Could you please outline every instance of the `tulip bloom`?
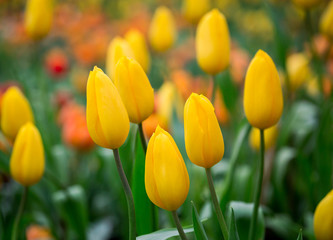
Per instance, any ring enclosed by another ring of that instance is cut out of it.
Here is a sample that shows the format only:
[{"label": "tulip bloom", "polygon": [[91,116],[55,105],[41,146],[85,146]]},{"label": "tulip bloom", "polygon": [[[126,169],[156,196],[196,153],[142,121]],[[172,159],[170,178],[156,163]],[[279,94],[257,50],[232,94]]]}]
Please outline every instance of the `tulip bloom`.
[{"label": "tulip bloom", "polygon": [[206,168],[210,168],[220,161],[224,154],[224,143],[222,134],[214,110],[214,108],[209,100],[205,96],[192,93],[185,104],[184,111],[184,121],[185,141],[186,151],[191,161],[197,165]]},{"label": "tulip bloom", "polygon": [[13,149],[10,161],[10,169],[12,177],[18,182],[24,186],[30,186],[36,183],[41,179],[44,172],[44,150],[42,140],[39,131],[30,121],[21,127],[14,144]]},{"label": "tulip bloom", "polygon": [[209,10],[210,6],[210,0],[184,0],[182,9],[185,19],[191,23],[196,24],[205,13]]},{"label": "tulip bloom", "polygon": [[3,132],[9,139],[14,140],[19,130],[25,123],[30,122],[34,122],[33,114],[29,103],[27,99],[17,87],[13,86],[8,89],[3,96],[1,106],[1,127]]},{"label": "tulip bloom", "polygon": [[130,128],[129,119],[125,107],[115,86],[108,76],[100,69],[94,66],[94,70],[90,72],[87,85],[87,105],[86,114],[88,130],[90,135],[95,143],[105,148],[115,149],[120,147],[125,141],[129,132],[129,126]]},{"label": "tulip bloom", "polygon": [[[275,144],[278,133],[278,129],[277,125],[273,125],[275,126],[269,128],[265,130],[264,141],[265,145],[265,149],[268,149],[274,146]],[[253,149],[257,151],[261,150],[260,149],[260,130],[256,128],[252,128],[251,132],[250,133],[250,144]]]},{"label": "tulip bloom", "polygon": [[177,33],[176,28],[175,22],[172,14],[170,10],[166,7],[163,6],[158,8],[157,9],[154,14],[149,30],[149,38],[152,48],[157,52],[164,52],[170,48],[175,42]]},{"label": "tulip bloom", "polygon": [[331,190],[320,202],[317,207],[314,214],[314,228],[315,236],[317,240],[329,240],[333,239],[333,230],[332,226],[333,218],[333,190]]},{"label": "tulip bloom", "polygon": [[299,7],[307,9],[310,8],[314,7],[322,2],[322,0],[292,0],[294,4],[298,6]]},{"label": "tulip bloom", "polygon": [[121,57],[126,56],[134,58],[134,54],[130,46],[126,40],[120,37],[115,37],[110,43],[107,50],[106,67],[106,71],[109,77],[114,81],[115,73],[115,69],[118,62],[121,58]]},{"label": "tulip bloom", "polygon": [[307,80],[310,75],[311,71],[309,65],[310,60],[309,59],[306,55],[302,53],[297,53],[299,54],[294,54],[289,56],[287,59],[287,72],[289,77],[291,90],[295,91],[296,90]]},{"label": "tulip bloom", "polygon": [[273,61],[268,54],[261,50],[259,50],[251,62],[247,71],[245,82],[243,103],[246,117],[252,126],[260,129],[264,129],[274,126],[279,120],[283,110],[283,98],[281,85],[278,73]]},{"label": "tulip bloom", "polygon": [[230,40],[228,27],[227,22],[223,14],[216,9],[214,9],[204,15],[200,21],[197,28],[196,37],[196,56],[198,63],[202,70],[209,74],[214,75],[224,70],[229,66],[230,58]]},{"label": "tulip bloom", "polygon": [[149,72],[150,66],[150,57],[148,49],[144,35],[139,31],[135,29],[131,29],[125,34],[125,38],[126,40],[129,44],[133,52],[135,58],[147,74]]},{"label": "tulip bloom", "polygon": [[325,10],[321,17],[320,22],[320,30],[322,34],[329,36],[327,37],[333,38],[333,2],[330,2],[328,6]]},{"label": "tulip bloom", "polygon": [[145,173],[145,184],[147,195],[153,203],[159,207],[169,211],[176,211],[184,202],[188,194],[190,181],[187,170],[183,159],[175,142],[170,134],[158,126],[155,132],[149,142],[146,156]]},{"label": "tulip bloom", "polygon": [[50,30],[52,24],[53,12],[53,1],[51,0],[28,0],[27,3],[25,15],[25,28],[27,33],[32,39],[37,40],[38,40],[46,36]]}]

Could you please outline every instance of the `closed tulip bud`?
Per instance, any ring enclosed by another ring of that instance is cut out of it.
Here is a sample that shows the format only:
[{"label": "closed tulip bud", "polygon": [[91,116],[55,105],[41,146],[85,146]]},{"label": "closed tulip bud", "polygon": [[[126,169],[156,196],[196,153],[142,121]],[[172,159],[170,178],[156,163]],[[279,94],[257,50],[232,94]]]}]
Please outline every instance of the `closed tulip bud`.
[{"label": "closed tulip bud", "polygon": [[24,186],[28,186],[32,185],[36,183],[42,178],[44,171],[44,167],[45,163],[44,158],[44,150],[42,140],[39,131],[30,121],[21,127],[21,128],[14,143],[13,149],[10,161],[10,169],[12,177],[18,182]]},{"label": "closed tulip bud", "polygon": [[29,122],[33,122],[34,120],[33,114],[29,103],[26,98],[18,88],[13,86],[8,89],[5,93],[2,99],[1,108],[1,127],[3,132],[9,139],[14,140],[19,130],[25,123]]},{"label": "closed tulip bud", "polygon": [[175,142],[170,134],[158,126],[155,131],[148,144],[145,168],[145,184],[147,195],[153,203],[159,207],[169,211],[174,211],[182,205],[186,199],[189,189],[189,176],[183,159]]},{"label": "closed tulip bud", "polygon": [[154,14],[149,30],[149,37],[150,43],[153,49],[157,52],[164,52],[170,48],[174,43],[176,39],[176,35],[177,35],[175,22],[172,14],[170,10],[166,7],[163,6],[158,8],[157,9]]},{"label": "closed tulip bud", "polygon": [[210,6],[210,0],[184,0],[183,2],[183,6],[182,10],[185,17],[187,21],[188,21],[191,23],[196,24],[205,13],[209,10]]},{"label": "closed tulip bud", "polygon": [[299,54],[294,54],[288,57],[287,60],[287,70],[290,82],[290,86],[291,90],[295,91],[296,90],[307,80],[310,74],[309,61],[309,59],[305,54],[301,53],[297,53]]},{"label": "closed tulip bud", "polygon": [[27,3],[25,15],[25,28],[27,33],[32,39],[37,40],[38,40],[46,36],[50,30],[52,24],[53,16],[53,1],[51,0],[28,0]]},{"label": "closed tulip bud", "polygon": [[227,22],[223,14],[216,9],[214,9],[204,15],[200,21],[197,28],[196,37],[196,55],[198,63],[202,70],[209,74],[214,75],[224,70],[229,66],[230,58],[230,40],[228,27]]},{"label": "closed tulip bud", "polygon": [[131,29],[125,34],[125,38],[129,44],[133,52],[135,58],[142,67],[146,73],[148,73],[150,68],[150,56],[146,42],[144,35],[139,31],[135,29]]},{"label": "closed tulip bud", "polygon": [[278,73],[273,61],[268,54],[261,50],[259,50],[251,62],[247,71],[244,89],[244,97],[243,101],[245,114],[248,120],[252,126],[260,129],[264,129],[274,126],[279,120],[283,110],[283,98],[281,85]]},{"label": "closed tulip bud", "polygon": [[130,121],[134,123],[140,123],[146,119],[150,116],[154,109],[154,91],[150,84],[149,80],[144,71],[140,65],[136,60],[126,57],[122,57],[119,61],[116,67],[115,74],[115,84],[126,108]]},{"label": "closed tulip bud", "polygon": [[333,2],[331,1],[328,6],[325,10],[321,17],[320,22],[320,30],[323,34],[329,36],[327,37],[333,38]]},{"label": "closed tulip bud", "polygon": [[310,8],[314,7],[323,1],[321,0],[292,0],[295,5],[299,7],[307,9]]},{"label": "closed tulip bud", "polygon": [[120,37],[115,37],[110,43],[107,50],[106,67],[106,71],[109,77],[114,81],[115,73],[115,69],[118,62],[123,56],[126,56],[134,58],[134,54],[130,46],[126,40]]},{"label": "closed tulip bud", "polygon": [[184,121],[185,141],[186,151],[191,161],[197,165],[206,168],[210,168],[220,161],[224,154],[224,143],[222,134],[215,114],[213,105],[211,103],[205,96],[192,93],[185,104],[184,111]]},{"label": "closed tulip bud", "polygon": [[332,226],[333,218],[333,190],[331,190],[320,202],[317,207],[314,214],[314,228],[315,236],[317,240],[329,240],[333,239],[333,230]]},{"label": "closed tulip bud", "polygon": [[[273,125],[275,126],[269,128],[265,130],[264,135],[264,137],[265,149],[269,149],[275,145],[276,140],[278,133],[278,129],[277,125]],[[250,144],[253,149],[257,151],[261,150],[260,149],[260,130],[256,128],[252,128],[251,132],[250,133]]]},{"label": "closed tulip bud", "polygon": [[87,105],[86,114],[88,130],[90,135],[95,143],[105,148],[114,149],[119,148],[125,141],[129,132],[129,126],[130,128],[129,119],[125,107],[115,86],[108,76],[100,69],[94,66],[94,70],[90,72],[87,85]]}]

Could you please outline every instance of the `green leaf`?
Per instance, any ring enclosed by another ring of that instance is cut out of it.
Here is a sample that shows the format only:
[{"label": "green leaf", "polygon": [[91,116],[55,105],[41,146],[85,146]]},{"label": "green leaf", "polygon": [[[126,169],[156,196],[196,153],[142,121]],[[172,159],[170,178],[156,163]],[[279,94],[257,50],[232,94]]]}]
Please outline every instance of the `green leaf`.
[{"label": "green leaf", "polygon": [[240,240],[239,238],[236,222],[234,212],[235,211],[231,208],[230,222],[229,231],[229,240]]},{"label": "green leaf", "polygon": [[193,201],[191,202],[192,206],[192,215],[194,230],[195,236],[197,240],[208,240],[208,238],[205,232],[202,222],[199,220],[200,218],[198,214],[197,210],[193,202]]},{"label": "green leaf", "polygon": [[302,231],[302,229],[300,229],[299,234],[297,238],[297,240],[303,240]]},{"label": "green leaf", "polygon": [[[168,239],[172,237],[179,236],[178,230],[175,228],[167,228],[169,229],[164,229],[148,234],[137,237],[136,240],[156,240],[156,239],[160,240],[164,240]],[[184,230],[185,233],[190,233],[194,231],[194,228],[192,227],[185,227]]]}]

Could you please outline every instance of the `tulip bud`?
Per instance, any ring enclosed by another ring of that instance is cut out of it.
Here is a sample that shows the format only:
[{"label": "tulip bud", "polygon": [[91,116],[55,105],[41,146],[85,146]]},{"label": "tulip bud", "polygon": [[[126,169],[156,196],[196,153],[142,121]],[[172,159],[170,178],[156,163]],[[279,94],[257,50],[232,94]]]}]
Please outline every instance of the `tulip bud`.
[{"label": "tulip bud", "polygon": [[170,134],[158,126],[155,131],[148,144],[145,168],[145,184],[147,195],[153,203],[159,207],[169,211],[175,211],[185,202],[189,189],[189,176],[183,159],[175,142]]},{"label": "tulip bud", "polygon": [[[269,149],[275,145],[276,140],[278,133],[278,129],[277,125],[273,125],[275,126],[269,128],[264,131],[264,138],[265,148],[266,150]],[[252,128],[251,132],[250,133],[250,144],[253,149],[257,151],[261,150],[260,149],[260,130],[256,128]]]},{"label": "tulip bud", "polygon": [[10,169],[12,177],[18,182],[24,186],[28,186],[32,185],[36,183],[41,179],[44,172],[44,150],[42,140],[39,131],[30,121],[24,125],[21,128],[14,143],[13,149],[10,161]]},{"label": "tulip bud", "polygon": [[331,1],[328,6],[325,10],[320,19],[320,30],[323,34],[329,36],[327,37],[333,38],[333,2]]},{"label": "tulip bud", "polygon": [[129,132],[129,126],[130,128],[129,119],[125,107],[115,86],[108,76],[103,71],[97,67],[94,67],[94,70],[90,72],[87,85],[87,105],[86,114],[88,130],[90,135],[95,143],[105,148],[115,149],[120,147],[125,141]]},{"label": "tulip bud", "polygon": [[216,9],[214,9],[204,15],[200,21],[197,28],[196,37],[196,55],[198,63],[202,70],[209,74],[214,75],[224,70],[229,66],[230,58],[230,40],[228,27],[227,22],[223,14]]},{"label": "tulip bud", "polygon": [[25,28],[27,32],[27,33],[32,39],[37,40],[41,39],[47,35],[50,30],[52,24],[53,12],[53,1],[51,0],[28,0],[26,8],[25,17]]},{"label": "tulip bud", "polygon": [[176,90],[174,85],[172,82],[168,81],[163,84],[160,88],[157,93],[156,99],[157,105],[157,113],[161,119],[159,120],[163,122],[160,126],[165,126],[170,127],[170,123],[172,118],[174,104],[175,102]]},{"label": "tulip bud", "polygon": [[148,49],[144,35],[139,31],[135,29],[131,29],[125,34],[125,38],[126,40],[129,44],[133,52],[135,58],[147,74],[149,72],[150,66],[150,57]]},{"label": "tulip bud", "polygon": [[140,65],[136,60],[126,57],[122,57],[118,62],[115,72],[115,78],[114,83],[117,88],[125,106],[127,110],[128,115],[131,122],[136,123],[140,123],[149,117],[153,111],[154,107],[154,91],[150,84],[149,80],[144,71]]},{"label": "tulip bud", "polygon": [[1,108],[1,127],[3,132],[9,139],[14,140],[19,130],[25,123],[30,122],[34,122],[34,117],[30,105],[28,101],[22,93],[17,87],[13,86],[8,89],[5,93],[2,99]]},{"label": "tulip bud", "polygon": [[120,37],[115,37],[110,43],[107,50],[106,67],[106,71],[109,77],[114,81],[116,65],[121,57],[126,56],[134,58],[134,54],[130,46],[126,40]]},{"label": "tulip bud", "polygon": [[305,54],[301,53],[297,53],[299,54],[294,54],[288,57],[287,60],[287,70],[290,82],[290,86],[291,90],[295,91],[296,90],[306,81],[310,74],[309,61],[309,59]]},{"label": "tulip bud", "polygon": [[192,163],[205,168],[210,168],[220,161],[224,154],[224,143],[222,134],[215,114],[213,105],[211,103],[205,96],[192,93],[185,104],[184,111],[184,121],[185,141],[186,151]]},{"label": "tulip bud", "polygon": [[331,190],[320,202],[317,207],[314,214],[314,228],[315,236],[317,240],[329,240],[333,239],[333,230],[332,226],[333,218],[333,190]]},{"label": "tulip bud", "polygon": [[182,10],[185,17],[187,21],[188,21],[191,23],[196,24],[205,13],[209,10],[210,6],[210,0],[184,0],[183,2],[183,6]]},{"label": "tulip bud", "polygon": [[244,89],[244,97],[243,101],[245,114],[248,120],[252,126],[261,129],[265,129],[271,127],[277,123],[282,115],[283,107],[283,98],[281,85],[278,73],[273,61],[268,54],[261,50],[259,50],[251,62],[247,71]]},{"label": "tulip bud", "polygon": [[176,39],[177,32],[176,31],[176,27],[173,16],[170,10],[166,7],[162,6],[157,9],[154,14],[149,30],[149,40],[153,49],[157,52],[164,52],[170,48],[174,43]]},{"label": "tulip bud", "polygon": [[299,7],[307,9],[310,8],[314,7],[323,1],[321,0],[292,0],[294,4],[298,6]]}]

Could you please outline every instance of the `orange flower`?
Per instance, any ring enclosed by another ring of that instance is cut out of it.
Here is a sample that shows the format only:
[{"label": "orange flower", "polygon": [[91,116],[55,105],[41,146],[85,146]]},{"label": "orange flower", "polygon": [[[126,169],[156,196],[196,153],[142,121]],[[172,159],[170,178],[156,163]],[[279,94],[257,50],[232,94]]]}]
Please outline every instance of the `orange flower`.
[{"label": "orange flower", "polygon": [[214,103],[215,113],[220,124],[224,125],[228,123],[229,121],[229,112],[225,105],[223,98],[223,97],[222,93],[220,89],[217,89],[216,91],[216,95]]},{"label": "orange flower", "polygon": [[64,75],[67,71],[69,66],[69,63],[65,52],[61,49],[56,48],[51,50],[47,53],[45,60],[45,65],[47,70],[51,76],[56,77],[60,77]]},{"label": "orange flower", "polygon": [[27,240],[49,240],[53,239],[53,237],[50,232],[49,229],[46,228],[38,225],[30,225],[26,231],[26,236]]}]

